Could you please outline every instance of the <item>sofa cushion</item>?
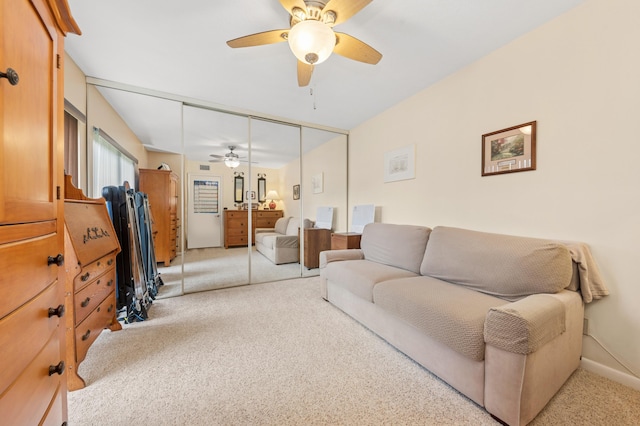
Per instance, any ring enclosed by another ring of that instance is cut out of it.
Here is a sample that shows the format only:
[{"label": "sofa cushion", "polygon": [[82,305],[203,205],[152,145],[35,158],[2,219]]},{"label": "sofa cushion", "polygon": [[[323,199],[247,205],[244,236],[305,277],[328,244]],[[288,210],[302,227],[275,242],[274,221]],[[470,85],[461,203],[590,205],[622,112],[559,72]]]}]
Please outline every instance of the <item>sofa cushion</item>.
[{"label": "sofa cushion", "polygon": [[569,251],[563,244],[547,240],[487,233],[455,228],[436,227],[431,233],[420,270],[421,274],[437,278],[510,300],[515,300],[532,294],[543,293],[556,293],[570,284],[572,272],[572,263]]},{"label": "sofa cushion", "polygon": [[275,232],[281,234],[285,234],[286,232],[288,223],[290,219],[290,217],[282,217],[277,220],[274,226]]},{"label": "sofa cushion", "polygon": [[267,243],[267,241],[269,241],[273,240],[275,236],[280,235],[280,234],[273,232],[259,232],[255,234],[255,239],[257,244],[262,244],[266,246],[271,247],[273,246],[273,243]]},{"label": "sofa cushion", "polygon": [[379,282],[391,279],[406,277],[416,277],[415,273],[386,265],[365,260],[347,260],[349,261],[329,262],[323,271],[324,276],[327,281],[333,281],[338,283],[353,294],[370,302],[373,302],[373,287]]},{"label": "sofa cushion", "polygon": [[510,303],[504,300],[430,277],[419,276],[410,278],[396,279],[377,283],[373,289],[373,302],[389,313],[399,318],[456,351],[476,361],[483,361],[485,347],[483,333],[486,315],[491,308]]},{"label": "sofa cushion", "polygon": [[415,273],[419,273],[425,250],[431,229],[426,227],[420,226],[374,223],[365,225],[361,239],[361,247],[367,260],[401,268]]},{"label": "sofa cushion", "polygon": [[300,222],[299,218],[295,217],[290,217],[285,232],[286,235],[296,235],[297,237],[299,230],[300,226]]}]

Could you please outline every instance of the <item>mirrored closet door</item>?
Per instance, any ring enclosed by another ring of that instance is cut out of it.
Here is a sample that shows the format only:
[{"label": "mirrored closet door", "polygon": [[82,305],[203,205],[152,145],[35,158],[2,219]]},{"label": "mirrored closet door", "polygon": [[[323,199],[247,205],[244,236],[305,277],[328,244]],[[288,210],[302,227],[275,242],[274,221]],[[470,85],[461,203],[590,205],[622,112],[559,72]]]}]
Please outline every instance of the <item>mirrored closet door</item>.
[{"label": "mirrored closet door", "polygon": [[[134,157],[146,159],[146,164],[140,167],[142,176],[160,169],[175,178],[175,188],[160,191],[161,196],[175,201],[173,253],[168,259],[158,259],[158,270],[164,284],[157,297],[171,297],[187,293],[308,276],[318,275],[318,252],[330,248],[330,232],[345,232],[348,227],[347,196],[347,135],[216,108],[177,96],[91,79],[98,84],[87,83],[87,129],[102,129],[116,140],[124,140],[123,145],[140,151],[130,152]],[[128,116],[134,110],[138,120],[126,123],[117,115]],[[86,173],[88,188],[92,185],[92,166],[80,172]],[[93,158],[89,141],[85,158]],[[131,186],[141,190],[137,176]]]}]

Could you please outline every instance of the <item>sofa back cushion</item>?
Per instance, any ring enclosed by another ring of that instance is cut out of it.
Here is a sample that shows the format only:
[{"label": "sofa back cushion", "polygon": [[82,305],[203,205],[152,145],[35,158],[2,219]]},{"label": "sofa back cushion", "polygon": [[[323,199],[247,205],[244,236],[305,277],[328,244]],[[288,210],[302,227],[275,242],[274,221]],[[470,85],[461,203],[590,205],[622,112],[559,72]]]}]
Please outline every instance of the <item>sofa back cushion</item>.
[{"label": "sofa back cushion", "polygon": [[282,217],[277,220],[274,226],[275,230],[275,232],[281,234],[285,234],[286,232],[288,223],[290,218],[288,217]]},{"label": "sofa back cushion", "polygon": [[466,286],[485,293],[512,300],[539,293],[556,293],[568,286],[571,282],[572,262],[569,250],[562,244],[548,240],[487,233],[448,227],[436,227],[431,233],[420,270],[421,274]]},{"label": "sofa back cushion", "polygon": [[419,273],[425,250],[431,229],[423,226],[404,225],[377,223],[370,223],[365,226],[361,239],[361,246],[365,259],[376,262],[396,267],[416,273]]},{"label": "sofa back cushion", "polygon": [[288,235],[298,235],[299,230],[300,226],[300,222],[299,218],[295,217],[290,217],[286,228],[285,234]]}]

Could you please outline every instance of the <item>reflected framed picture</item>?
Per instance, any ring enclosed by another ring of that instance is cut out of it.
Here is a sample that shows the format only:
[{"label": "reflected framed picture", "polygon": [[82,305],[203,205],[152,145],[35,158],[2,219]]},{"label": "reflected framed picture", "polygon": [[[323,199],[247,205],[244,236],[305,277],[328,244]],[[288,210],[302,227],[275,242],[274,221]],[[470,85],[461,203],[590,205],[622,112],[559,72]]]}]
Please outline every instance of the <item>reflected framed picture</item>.
[{"label": "reflected framed picture", "polygon": [[322,193],[323,191],[323,172],[321,172],[317,174],[312,176],[311,181],[313,192],[315,194]]},{"label": "reflected framed picture", "polygon": [[300,186],[298,183],[297,185],[293,185],[293,199],[295,200],[299,200],[300,198]]},{"label": "reflected framed picture", "polygon": [[482,176],[486,176],[534,170],[536,169],[536,121],[533,121],[482,135]]}]

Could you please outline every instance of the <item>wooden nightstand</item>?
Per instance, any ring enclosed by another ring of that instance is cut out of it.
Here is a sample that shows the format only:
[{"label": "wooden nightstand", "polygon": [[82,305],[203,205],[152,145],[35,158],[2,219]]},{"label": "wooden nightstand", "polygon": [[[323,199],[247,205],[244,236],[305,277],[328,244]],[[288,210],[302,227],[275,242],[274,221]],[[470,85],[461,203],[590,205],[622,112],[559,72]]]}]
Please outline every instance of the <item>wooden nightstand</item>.
[{"label": "wooden nightstand", "polygon": [[331,233],[331,250],[350,249],[360,249],[360,242],[362,234],[358,233],[349,232],[345,233]]},{"label": "wooden nightstand", "polygon": [[327,250],[331,250],[331,230],[319,228],[304,228],[304,266],[309,269],[318,268],[319,266],[319,252]]}]

